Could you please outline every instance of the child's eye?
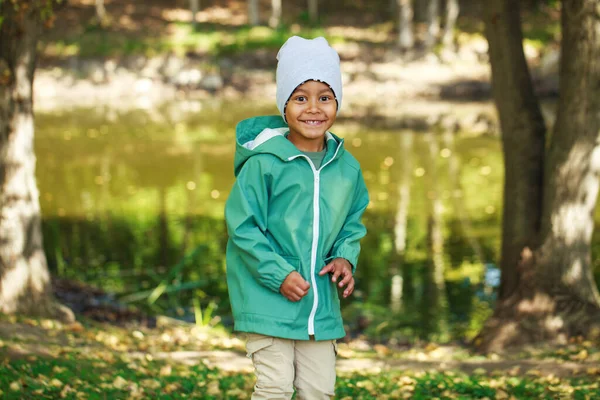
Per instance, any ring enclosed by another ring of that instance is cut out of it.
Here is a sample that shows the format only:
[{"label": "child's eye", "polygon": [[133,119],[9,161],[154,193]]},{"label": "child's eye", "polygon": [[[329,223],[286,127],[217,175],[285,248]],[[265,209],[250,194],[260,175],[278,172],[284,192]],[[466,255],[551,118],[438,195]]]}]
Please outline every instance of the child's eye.
[{"label": "child's eye", "polygon": [[296,99],[296,101],[302,102],[306,101],[306,97],[304,96],[297,96]]},{"label": "child's eye", "polygon": [[331,97],[329,96],[321,96],[320,100],[323,102],[325,102],[331,100]]}]

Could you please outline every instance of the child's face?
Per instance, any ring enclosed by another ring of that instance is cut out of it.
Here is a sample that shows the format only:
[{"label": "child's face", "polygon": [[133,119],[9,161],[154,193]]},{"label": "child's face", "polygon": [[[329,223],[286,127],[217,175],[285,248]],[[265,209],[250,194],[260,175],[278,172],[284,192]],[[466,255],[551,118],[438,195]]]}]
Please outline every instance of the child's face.
[{"label": "child's face", "polygon": [[324,142],[323,139],[326,132],[335,122],[337,110],[337,105],[334,94],[328,85],[324,83],[315,81],[308,81],[298,87],[292,94],[287,104],[285,114],[290,131],[288,139],[297,146],[300,150],[307,151],[317,151],[321,150]]}]

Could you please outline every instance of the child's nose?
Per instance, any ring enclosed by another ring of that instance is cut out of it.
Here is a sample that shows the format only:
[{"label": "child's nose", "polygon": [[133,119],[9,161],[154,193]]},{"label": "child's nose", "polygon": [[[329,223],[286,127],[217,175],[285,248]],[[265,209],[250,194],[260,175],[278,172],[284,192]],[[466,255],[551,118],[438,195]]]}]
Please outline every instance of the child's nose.
[{"label": "child's nose", "polygon": [[308,106],[309,111],[317,111],[319,110],[318,105],[319,104],[317,99],[312,99],[310,100],[309,100],[308,104],[309,108]]}]

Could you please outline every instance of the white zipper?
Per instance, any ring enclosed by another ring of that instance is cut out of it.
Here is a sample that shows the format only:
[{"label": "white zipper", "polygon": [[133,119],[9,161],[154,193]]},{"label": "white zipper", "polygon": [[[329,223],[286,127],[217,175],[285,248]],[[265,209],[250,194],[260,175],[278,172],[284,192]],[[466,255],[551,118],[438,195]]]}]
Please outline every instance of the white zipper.
[{"label": "white zipper", "polygon": [[340,148],[341,144],[338,144],[336,151],[331,159],[317,170],[309,157],[305,155],[298,155],[288,158],[288,161],[301,157],[306,158],[313,172],[314,180],[313,213],[313,236],[311,254],[311,285],[314,291],[313,305],[308,322],[308,335],[315,335],[314,321],[318,305],[319,295],[317,287],[315,275],[319,237],[320,222],[320,171],[327,165],[334,160]]}]

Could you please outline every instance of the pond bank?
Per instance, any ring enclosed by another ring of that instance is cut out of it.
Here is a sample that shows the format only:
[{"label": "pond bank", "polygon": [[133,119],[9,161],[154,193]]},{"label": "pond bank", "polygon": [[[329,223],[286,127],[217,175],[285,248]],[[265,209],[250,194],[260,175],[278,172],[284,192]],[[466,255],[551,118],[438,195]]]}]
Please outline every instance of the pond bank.
[{"label": "pond bank", "polygon": [[[166,103],[182,101],[202,102],[221,101],[250,101],[274,99],[275,90],[274,73],[276,65],[276,50],[261,49],[218,58],[194,54],[183,56],[168,54],[151,57],[131,56],[119,58],[82,58],[75,56],[57,61],[43,61],[36,73],[34,88],[35,103],[37,111],[46,112],[68,108],[102,106],[121,110],[138,109],[153,110]],[[343,43],[335,45],[342,59],[345,105],[340,116],[343,119],[361,119],[369,117],[382,128],[399,129],[427,129],[434,125],[444,130],[465,131],[477,133],[493,133],[497,130],[495,112],[491,103],[490,71],[486,60],[487,43],[482,39],[464,46],[455,53],[430,54],[419,56],[402,54],[393,48],[361,46],[355,43]],[[556,80],[553,73],[536,73],[536,88],[543,97],[555,95]],[[485,112],[468,112],[463,116],[449,115],[448,110],[455,110],[457,105],[487,103]],[[544,70],[552,70],[545,65]]]}]

